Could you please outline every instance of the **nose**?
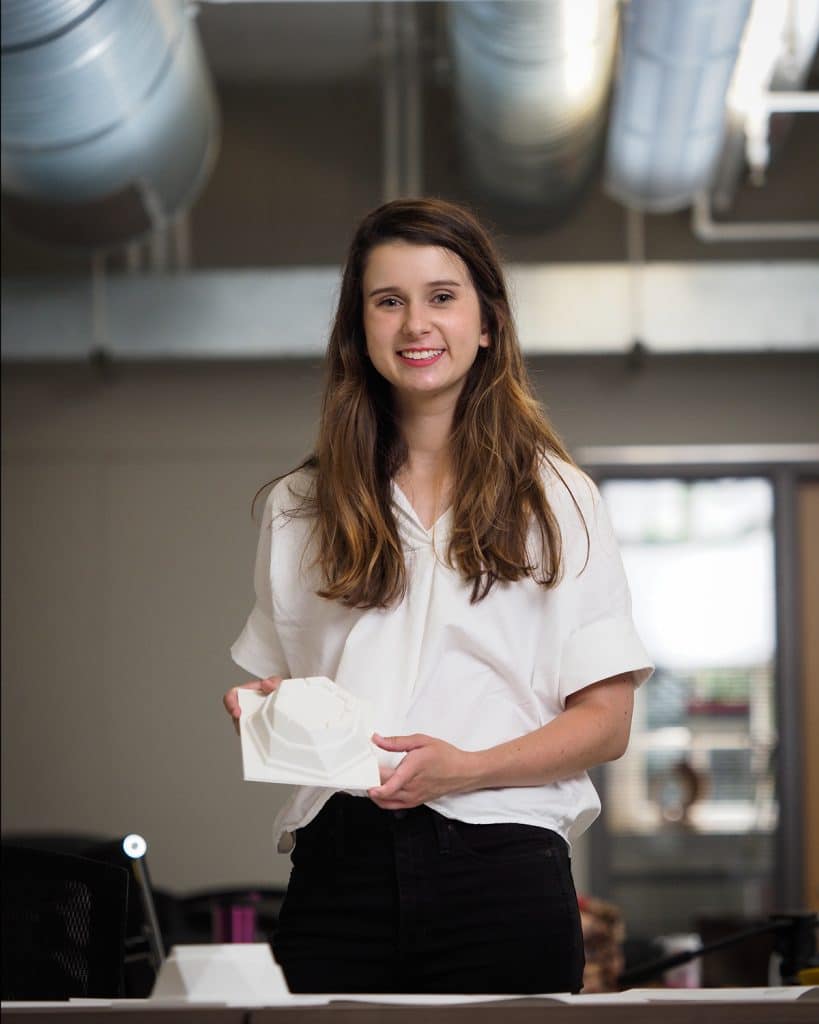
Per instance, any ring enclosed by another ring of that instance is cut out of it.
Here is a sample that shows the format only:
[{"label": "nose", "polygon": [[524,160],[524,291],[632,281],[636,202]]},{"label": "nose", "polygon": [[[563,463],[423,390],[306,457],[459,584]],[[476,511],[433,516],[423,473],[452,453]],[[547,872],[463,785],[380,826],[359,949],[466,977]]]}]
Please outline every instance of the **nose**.
[{"label": "nose", "polygon": [[422,337],[429,333],[430,329],[429,321],[424,308],[422,304],[408,302],[405,307],[405,313],[402,328],[403,332],[410,338]]}]

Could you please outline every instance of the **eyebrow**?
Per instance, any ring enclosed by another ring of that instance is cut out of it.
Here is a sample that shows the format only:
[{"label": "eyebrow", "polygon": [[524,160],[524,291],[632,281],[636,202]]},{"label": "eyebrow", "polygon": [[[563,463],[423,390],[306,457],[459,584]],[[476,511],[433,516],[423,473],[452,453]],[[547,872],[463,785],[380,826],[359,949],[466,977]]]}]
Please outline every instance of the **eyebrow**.
[{"label": "eyebrow", "polygon": [[[458,288],[463,286],[461,282],[450,280],[437,280],[428,282],[425,286],[430,288],[439,287],[453,287]],[[380,287],[369,292],[368,297],[386,293],[401,292],[400,286],[390,285],[392,286]]]}]

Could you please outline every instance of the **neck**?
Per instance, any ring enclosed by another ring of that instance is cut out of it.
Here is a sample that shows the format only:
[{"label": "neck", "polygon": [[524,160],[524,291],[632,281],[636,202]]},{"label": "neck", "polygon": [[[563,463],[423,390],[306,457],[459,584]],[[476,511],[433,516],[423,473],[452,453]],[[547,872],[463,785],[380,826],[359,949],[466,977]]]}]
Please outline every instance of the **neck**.
[{"label": "neck", "polygon": [[407,462],[405,467],[412,475],[419,473],[426,477],[433,477],[440,480],[447,476],[450,468],[450,437],[454,411],[451,404],[437,406],[428,406],[422,409],[401,408],[400,425],[402,435],[407,447]]}]

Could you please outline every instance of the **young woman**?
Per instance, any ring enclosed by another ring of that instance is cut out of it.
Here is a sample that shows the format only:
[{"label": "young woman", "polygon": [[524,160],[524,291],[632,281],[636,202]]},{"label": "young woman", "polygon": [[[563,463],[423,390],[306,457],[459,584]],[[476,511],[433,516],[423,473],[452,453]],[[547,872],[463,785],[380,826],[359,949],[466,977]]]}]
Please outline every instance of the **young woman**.
[{"label": "young woman", "polygon": [[[255,573],[256,604],[232,651],[234,660],[257,678],[243,686],[270,693],[283,677],[327,676],[375,705],[382,783],[364,794],[300,787],[276,820],[279,837],[294,837],[293,866],[274,951],[293,991],[506,993],[580,990],[584,954],[569,859],[570,844],[596,817],[600,804],[585,769],[620,756],[628,741],[634,689],[652,670],[632,623],[629,594],[619,555],[597,490],[573,463],[541,411],[527,381],[499,262],[487,233],[467,210],[439,200],[398,200],[373,211],[360,225],[349,250],[328,351],[328,376],[315,455],[273,487],[265,507]],[[234,720],[240,715],[235,687],[223,699]]]}]

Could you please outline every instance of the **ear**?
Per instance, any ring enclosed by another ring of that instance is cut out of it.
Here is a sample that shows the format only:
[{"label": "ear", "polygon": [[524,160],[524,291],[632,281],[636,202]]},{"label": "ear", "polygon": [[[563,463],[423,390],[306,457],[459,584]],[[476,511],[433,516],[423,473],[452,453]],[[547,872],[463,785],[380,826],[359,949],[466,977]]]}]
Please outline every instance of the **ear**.
[{"label": "ear", "polygon": [[479,340],[479,347],[490,348],[490,333],[487,325],[483,323]]}]

